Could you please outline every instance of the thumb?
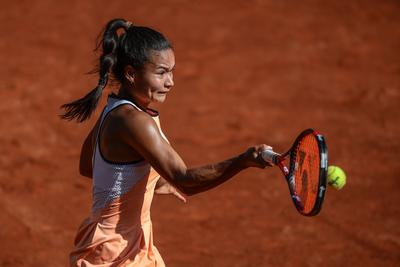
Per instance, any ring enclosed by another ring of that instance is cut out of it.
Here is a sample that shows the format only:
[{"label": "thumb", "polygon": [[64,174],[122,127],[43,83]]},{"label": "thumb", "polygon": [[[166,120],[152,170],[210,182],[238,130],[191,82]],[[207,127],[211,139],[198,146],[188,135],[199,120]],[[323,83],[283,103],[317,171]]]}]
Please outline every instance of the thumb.
[{"label": "thumb", "polygon": [[183,196],[175,189],[173,193],[175,196],[183,202],[186,203],[187,201],[185,197]]}]

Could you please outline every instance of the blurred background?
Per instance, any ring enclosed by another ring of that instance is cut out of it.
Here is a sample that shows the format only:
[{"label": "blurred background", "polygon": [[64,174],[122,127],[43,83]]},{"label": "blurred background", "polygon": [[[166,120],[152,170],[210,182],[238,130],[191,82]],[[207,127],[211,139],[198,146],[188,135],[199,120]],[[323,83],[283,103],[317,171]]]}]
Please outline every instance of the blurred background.
[{"label": "blurred background", "polygon": [[[67,266],[69,253],[78,226],[89,213],[91,202],[91,181],[78,174],[78,161],[81,144],[97,118],[98,112],[88,122],[81,124],[59,120],[60,105],[83,96],[97,84],[96,75],[86,75],[98,60],[94,50],[97,35],[109,19],[120,17],[128,19],[136,24],[153,27],[166,35],[174,44],[176,59],[175,86],[165,103],[155,107],[160,111],[162,127],[172,144],[190,167],[226,159],[257,143],[265,143],[282,152],[288,149],[299,132],[308,127],[318,129],[327,138],[330,164],[341,166],[348,174],[347,186],[340,191],[328,190],[322,212],[314,218],[303,217],[296,212],[289,198],[287,187],[278,168],[264,170],[248,169],[216,189],[194,196],[185,204],[170,196],[155,196],[152,208],[155,242],[168,266],[318,266],[400,266],[400,194],[398,184],[400,141],[400,2],[395,0],[305,1],[238,0],[104,1],[82,1],[19,0],[1,1],[0,20],[0,113],[0,266]],[[103,94],[102,105],[107,94],[116,89],[111,87]]]}]

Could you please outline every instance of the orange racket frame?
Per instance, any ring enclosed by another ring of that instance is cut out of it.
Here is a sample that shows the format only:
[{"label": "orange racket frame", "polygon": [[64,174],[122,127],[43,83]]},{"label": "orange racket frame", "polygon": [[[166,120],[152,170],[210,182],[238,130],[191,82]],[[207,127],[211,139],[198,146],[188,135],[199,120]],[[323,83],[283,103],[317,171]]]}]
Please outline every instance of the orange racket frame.
[{"label": "orange racket frame", "polygon": [[[265,160],[278,166],[281,170],[288,184],[291,197],[296,208],[303,216],[316,216],[321,210],[326,191],[328,160],[328,151],[325,139],[320,133],[310,128],[303,131],[298,136],[290,149],[285,154],[279,154],[271,150],[262,151],[261,155]],[[289,166],[286,165],[286,159],[289,159]]]}]

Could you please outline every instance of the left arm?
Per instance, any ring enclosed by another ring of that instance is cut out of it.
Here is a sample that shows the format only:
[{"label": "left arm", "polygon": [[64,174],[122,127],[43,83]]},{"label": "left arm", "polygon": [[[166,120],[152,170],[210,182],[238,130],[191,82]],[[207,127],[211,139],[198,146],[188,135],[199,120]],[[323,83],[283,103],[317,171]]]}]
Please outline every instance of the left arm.
[{"label": "left arm", "polygon": [[186,201],[185,197],[180,194],[176,188],[169,183],[168,182],[168,181],[161,177],[160,177],[156,184],[155,191],[156,194],[172,194],[185,203],[186,203]]}]

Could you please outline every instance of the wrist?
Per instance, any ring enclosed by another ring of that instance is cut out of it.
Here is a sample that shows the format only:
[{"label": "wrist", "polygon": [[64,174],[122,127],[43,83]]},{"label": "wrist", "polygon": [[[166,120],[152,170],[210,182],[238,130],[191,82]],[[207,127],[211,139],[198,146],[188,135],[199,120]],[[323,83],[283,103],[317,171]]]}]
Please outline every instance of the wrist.
[{"label": "wrist", "polygon": [[246,152],[241,154],[237,157],[237,161],[235,165],[239,167],[241,170],[244,169],[245,169],[249,167],[248,163],[248,159],[247,154]]},{"label": "wrist", "polygon": [[167,182],[164,178],[160,177],[157,182],[156,184],[156,188],[158,188],[165,185],[166,183],[167,185]]}]

